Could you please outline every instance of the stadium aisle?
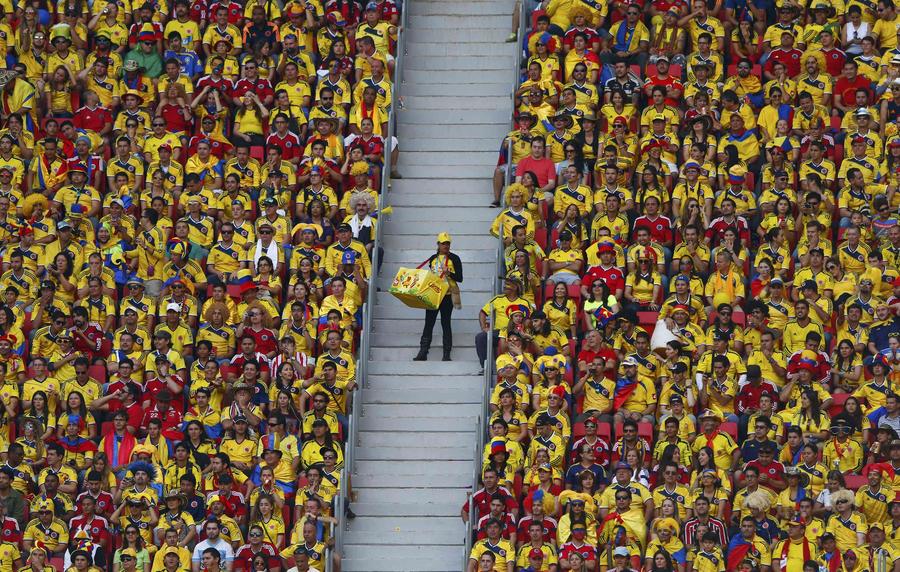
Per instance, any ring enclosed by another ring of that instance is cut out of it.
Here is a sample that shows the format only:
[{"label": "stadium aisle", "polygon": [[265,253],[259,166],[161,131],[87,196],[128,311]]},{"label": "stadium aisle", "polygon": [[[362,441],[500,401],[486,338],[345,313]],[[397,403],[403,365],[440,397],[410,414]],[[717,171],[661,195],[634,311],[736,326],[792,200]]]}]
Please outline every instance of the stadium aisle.
[{"label": "stadium aisle", "polygon": [[[352,484],[359,497],[353,506],[357,516],[346,537],[344,571],[413,570],[459,570],[464,533],[458,501],[472,483],[472,458],[481,382],[473,349],[479,307],[491,291],[496,245],[487,232],[495,211],[485,207],[489,182],[484,176],[496,160],[496,143],[508,130],[510,82],[513,56],[511,46],[503,43],[509,29],[510,0],[473,1],[460,4],[417,0],[411,4],[403,85],[404,110],[398,113],[402,180],[395,180],[389,200],[395,211],[385,227],[385,262],[375,314],[371,373],[365,393],[357,471]],[[465,263],[465,279],[461,285],[463,308],[453,313],[454,347],[451,362],[441,362],[441,327],[436,327],[428,362],[410,362],[418,348],[424,313],[402,305],[386,291],[399,266],[416,266],[435,251],[435,235],[443,230],[452,235],[452,249]],[[468,27],[477,18],[477,29]]]}]

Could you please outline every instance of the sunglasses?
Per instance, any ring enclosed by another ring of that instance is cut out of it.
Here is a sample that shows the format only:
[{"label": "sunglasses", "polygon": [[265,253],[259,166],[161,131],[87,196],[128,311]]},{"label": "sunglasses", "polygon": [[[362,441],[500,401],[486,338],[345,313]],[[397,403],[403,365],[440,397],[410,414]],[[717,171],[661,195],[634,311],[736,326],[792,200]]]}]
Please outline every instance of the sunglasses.
[{"label": "sunglasses", "polygon": [[272,231],[266,230],[261,230],[260,233],[262,235],[268,235],[272,234]]}]

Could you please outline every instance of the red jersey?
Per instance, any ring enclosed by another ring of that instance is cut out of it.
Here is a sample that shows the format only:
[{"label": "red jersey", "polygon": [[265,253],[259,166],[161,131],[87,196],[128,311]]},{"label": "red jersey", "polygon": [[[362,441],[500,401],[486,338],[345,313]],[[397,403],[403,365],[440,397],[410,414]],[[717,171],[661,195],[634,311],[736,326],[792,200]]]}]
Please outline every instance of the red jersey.
[{"label": "red jersey", "polygon": [[668,217],[662,216],[658,216],[652,220],[646,216],[641,216],[636,219],[634,223],[634,230],[643,227],[648,229],[653,241],[662,244],[670,242],[674,239],[673,229],[671,221]]},{"label": "red jersey", "polygon": [[163,39],[163,26],[158,22],[151,21],[147,22],[133,23],[129,29],[128,41],[130,45],[136,44],[138,40],[138,35],[146,30],[143,28],[148,25],[151,26],[152,30],[148,30],[154,35],[153,41],[159,41]]},{"label": "red jersey", "polygon": [[63,165],[64,170],[67,171],[76,165],[83,165],[87,167],[88,183],[89,185],[91,182],[94,174],[98,169],[101,173],[105,173],[105,164],[101,156],[91,154],[84,160],[76,155],[66,160]]},{"label": "red jersey", "polygon": [[493,493],[487,492],[483,487],[472,495],[471,499],[466,501],[464,508],[465,513],[469,511],[470,502],[474,502],[476,507],[476,515],[478,519],[490,513],[490,506],[491,498],[494,493],[499,493],[505,499],[506,511],[510,512],[518,507],[516,500],[506,487],[499,486]]},{"label": "red jersey", "polygon": [[242,374],[244,363],[250,359],[255,359],[259,364],[259,372],[261,373],[270,371],[269,365],[269,361],[265,354],[258,351],[252,356],[245,356],[243,353],[237,354],[231,358],[230,365],[237,368],[240,376]]},{"label": "red jersey", "polygon": [[846,61],[847,57],[845,52],[837,48],[833,48],[828,50],[820,47],[820,51],[824,54],[826,62],[826,72],[833,77],[840,77],[843,68],[843,65]]},{"label": "red jersey", "polygon": [[242,78],[235,83],[232,93],[232,97],[236,98],[243,97],[247,92],[252,91],[256,93],[262,101],[268,95],[274,96],[274,92],[270,82],[266,79],[260,78],[253,80]]},{"label": "red jersey", "polygon": [[101,106],[92,109],[86,106],[83,106],[75,112],[73,119],[73,125],[77,128],[93,131],[98,133],[108,124],[113,123],[113,116],[109,110]]},{"label": "red jersey", "polygon": [[220,7],[226,7],[228,11],[228,16],[227,20],[228,24],[237,26],[243,18],[243,7],[238,3],[233,1],[209,3],[208,12],[209,20],[214,20],[217,12]]},{"label": "red jersey", "polygon": [[199,24],[203,21],[210,21],[209,4],[209,0],[194,0],[191,4],[189,12],[190,18]]},{"label": "red jersey", "polygon": [[182,422],[182,415],[174,407],[170,407],[165,413],[161,411],[155,406],[146,411],[141,425],[145,428],[150,421],[156,419],[162,421],[162,430],[165,435],[168,432],[178,432]]},{"label": "red jersey", "polygon": [[600,40],[599,34],[594,29],[587,27],[580,29],[574,26],[566,32],[563,41],[564,45],[569,50],[573,49],[574,45],[574,37],[578,34],[582,34],[588,38],[586,44],[589,48],[594,43]]},{"label": "red jersey", "polygon": [[712,240],[712,246],[717,246],[722,239],[726,230],[732,227],[737,227],[742,244],[750,244],[750,233],[747,221],[743,217],[735,216],[731,222],[720,216],[712,221],[706,231],[705,238]]},{"label": "red jersey", "polygon": [[595,443],[590,443],[587,436],[583,436],[573,443],[570,455],[570,464],[578,463],[579,450],[586,444],[590,445],[593,450],[595,457],[595,463],[605,468],[608,466],[610,459],[610,451],[609,444],[605,442],[602,438],[597,437]]},{"label": "red jersey", "polygon": [[[644,87],[651,87],[662,86],[666,88],[666,94],[671,93],[672,89],[680,89],[683,95],[684,88],[683,84],[676,78],[672,76],[663,77],[657,76],[648,76],[644,83]],[[667,96],[665,99],[666,103],[674,107],[679,107],[681,102],[681,96],[674,98]]]},{"label": "red jersey", "polygon": [[[120,378],[109,383],[105,391],[105,395],[113,395],[119,390],[126,390],[127,386],[134,386],[141,390],[141,385],[133,380],[129,380],[128,383],[124,382]],[[122,404],[121,400],[115,398],[107,402],[108,406],[108,411],[112,413],[122,408]]]},{"label": "red jersey", "polygon": [[23,537],[18,521],[10,517],[3,517],[2,526],[0,526],[0,536],[2,536],[2,541],[17,544],[21,542]]},{"label": "red jersey", "polygon": [[248,335],[252,337],[256,340],[256,348],[258,352],[264,355],[267,355],[278,350],[277,345],[277,336],[272,330],[265,328],[259,330],[255,330],[251,327],[244,330],[244,335]]},{"label": "red jersey", "polygon": [[216,494],[222,501],[225,506],[225,514],[236,519],[247,513],[245,497],[240,493],[233,491],[226,497],[222,491],[218,490],[214,490],[212,493],[208,494],[206,503],[209,507],[209,498],[212,494]]},{"label": "red jersey", "polygon": [[802,65],[801,58],[803,53],[799,49],[793,48],[789,50],[785,50],[779,47],[772,50],[766,64],[766,70],[771,73],[775,62],[780,62],[784,64],[787,70],[787,75],[792,78],[796,77],[800,74]]},{"label": "red jersey", "polygon": [[755,460],[747,463],[746,462],[745,471],[747,467],[754,467],[759,470],[760,475],[766,475],[771,479],[784,481],[784,475],[785,469],[782,463],[774,460],[764,467],[759,460]]},{"label": "red jersey", "polygon": [[592,546],[588,544],[582,543],[576,545],[574,540],[570,540],[561,546],[559,558],[567,561],[569,559],[569,555],[576,552],[580,554],[585,561],[595,561],[597,558],[596,549]]},{"label": "red jersey", "polygon": [[374,155],[383,156],[385,144],[384,140],[380,135],[373,135],[367,140],[361,136],[354,138],[348,147],[348,151],[353,148],[357,147],[362,149],[365,155]]},{"label": "red jersey", "polygon": [[74,536],[78,531],[82,531],[88,535],[92,542],[99,545],[103,539],[108,536],[109,526],[107,519],[96,515],[89,518],[83,515],[79,515],[71,519],[69,525],[69,532]]},{"label": "red jersey", "polygon": [[[516,527],[511,515],[507,513],[498,519],[502,522],[501,537],[507,540],[509,540],[512,534],[516,532]],[[489,513],[480,518],[477,524],[477,539],[480,540],[487,538],[486,525],[487,521],[493,516]]]},{"label": "red jersey", "polygon": [[206,87],[210,86],[217,89],[221,92],[227,95],[231,95],[235,85],[229,79],[224,77],[224,76],[217,79],[209,75],[205,75],[198,80],[196,90],[200,91]]},{"label": "red jersey", "polygon": [[604,281],[612,294],[619,290],[624,290],[625,284],[625,278],[624,274],[620,268],[616,266],[605,268],[602,266],[595,266],[590,268],[583,278],[582,283],[589,291],[593,282],[598,279]]},{"label": "red jersey", "polygon": [[397,8],[396,3],[392,0],[383,0],[378,4],[378,8],[380,15],[380,19],[387,22],[391,21],[393,17],[399,15],[399,11]]},{"label": "red jersey", "polygon": [[[167,387],[167,383],[155,377],[154,378],[147,380],[142,387],[142,400],[151,402],[149,408],[154,408],[156,404],[156,397],[158,393]],[[176,375],[172,375],[176,382],[183,387],[185,383]]]},{"label": "red jersey", "polygon": [[278,558],[278,552],[274,545],[264,541],[260,546],[259,551],[254,551],[250,544],[246,544],[240,547],[235,553],[233,564],[235,570],[253,571],[252,562],[255,557],[260,554],[264,555],[269,563],[268,568],[276,568],[280,566],[280,562]]},{"label": "red jersey", "polygon": [[845,77],[840,76],[835,83],[833,89],[834,96],[840,95],[844,106],[856,107],[856,91],[860,89],[866,91],[869,103],[872,101],[871,81],[863,76],[858,74],[852,82]]},{"label": "red jersey", "polygon": [[[544,542],[556,541],[557,521],[550,517],[544,516],[541,522],[543,533],[543,538]],[[518,525],[517,538],[528,538],[528,530],[532,522],[536,522],[533,516],[529,515],[521,518]]]},{"label": "red jersey", "polygon": [[764,393],[768,393],[774,400],[778,399],[778,391],[773,384],[767,381],[762,381],[758,386],[748,382],[741,388],[736,401],[737,408],[737,413],[741,414],[748,409],[759,409],[759,399]]},{"label": "red jersey", "polygon": [[75,350],[90,354],[92,360],[98,358],[104,358],[108,356],[111,349],[111,345],[105,335],[100,325],[95,322],[89,322],[84,330],[74,333],[73,337]]},{"label": "red jersey", "polygon": [[294,158],[302,158],[303,152],[303,148],[298,136],[288,130],[283,137],[276,132],[269,135],[266,140],[266,147],[277,145],[282,151],[282,159],[286,161],[290,161]]},{"label": "red jersey", "polygon": [[95,512],[101,515],[105,514],[108,515],[115,511],[116,506],[112,495],[108,492],[102,491],[96,496],[91,495],[89,491],[84,491],[76,497],[75,505],[80,506],[81,499],[86,496],[92,496],[95,501]]},{"label": "red jersey", "polygon": [[159,115],[165,120],[168,132],[177,133],[189,133],[192,129],[192,121],[185,118],[181,106],[170,104],[166,104],[162,106]]},{"label": "red jersey", "polygon": [[186,155],[189,157],[196,154],[198,142],[205,140],[209,142],[211,147],[211,154],[222,160],[225,156],[233,147],[229,142],[220,140],[207,135],[202,133],[201,133],[192,137],[189,142],[188,154]]}]

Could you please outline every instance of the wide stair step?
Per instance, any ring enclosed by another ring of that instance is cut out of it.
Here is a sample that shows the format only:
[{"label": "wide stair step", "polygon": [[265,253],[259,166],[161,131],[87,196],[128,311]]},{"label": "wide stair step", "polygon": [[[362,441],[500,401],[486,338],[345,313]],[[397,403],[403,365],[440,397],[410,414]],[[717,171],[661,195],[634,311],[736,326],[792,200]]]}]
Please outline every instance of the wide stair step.
[{"label": "wide stair step", "polygon": [[[408,0],[403,79],[397,90],[405,105],[396,114],[401,153],[398,167],[404,178],[394,181],[382,200],[393,207],[393,213],[381,219],[384,257],[375,295],[367,376],[363,383],[353,478],[355,520],[345,523],[342,569],[349,572],[457,572],[465,567],[465,527],[459,514],[474,481],[477,434],[485,425],[480,413],[484,384],[474,346],[480,309],[491,296],[498,274],[497,239],[488,232],[500,210],[489,206],[499,146],[510,127],[516,45],[503,43],[509,33],[513,0],[471,0],[456,4],[433,0]],[[452,250],[463,260],[462,307],[452,313],[453,345],[450,362],[441,361],[443,337],[440,323],[435,325],[428,362],[411,361],[418,349],[426,312],[405,306],[387,291],[399,267],[415,267],[435,252],[435,236],[444,231],[453,235]]]}]

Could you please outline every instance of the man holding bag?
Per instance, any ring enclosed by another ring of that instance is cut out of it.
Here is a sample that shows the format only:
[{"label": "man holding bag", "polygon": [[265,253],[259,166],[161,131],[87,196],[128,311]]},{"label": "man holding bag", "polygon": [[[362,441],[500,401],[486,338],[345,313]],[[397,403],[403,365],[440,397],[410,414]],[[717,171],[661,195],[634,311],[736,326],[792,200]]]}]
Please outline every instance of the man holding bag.
[{"label": "man holding bag", "polygon": [[462,263],[459,257],[450,251],[451,239],[449,233],[443,232],[437,235],[437,252],[422,264],[447,282],[449,287],[438,308],[434,310],[427,309],[425,323],[420,341],[420,349],[413,361],[426,361],[432,339],[433,329],[439,312],[440,314],[443,337],[443,354],[442,361],[451,361],[452,337],[451,316],[454,308],[461,308],[461,302],[458,284],[463,281]]}]

